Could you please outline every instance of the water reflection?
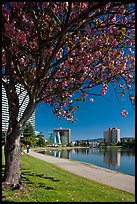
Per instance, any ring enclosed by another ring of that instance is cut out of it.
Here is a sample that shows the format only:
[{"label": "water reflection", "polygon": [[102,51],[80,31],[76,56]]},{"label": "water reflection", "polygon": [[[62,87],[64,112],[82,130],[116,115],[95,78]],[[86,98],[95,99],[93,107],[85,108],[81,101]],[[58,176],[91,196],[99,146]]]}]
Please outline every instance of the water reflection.
[{"label": "water reflection", "polygon": [[107,168],[114,170],[120,171],[127,174],[131,175],[135,175],[135,151],[131,150],[124,150],[112,148],[101,148],[103,149],[97,148],[73,148],[75,149],[63,150],[55,149],[53,150],[47,150],[40,152],[43,154],[45,154],[61,158],[70,159],[85,162],[97,165],[102,167]]},{"label": "water reflection", "polygon": [[[84,148],[80,149],[73,149],[75,153],[79,154],[80,153],[85,154],[89,154],[90,153],[92,149],[88,148]],[[70,152],[71,152],[71,151],[70,150]]]},{"label": "water reflection", "polygon": [[110,167],[117,168],[115,167],[120,166],[120,151],[115,151],[117,150],[113,151],[109,150],[111,151],[104,151],[104,163],[108,165]]},{"label": "water reflection", "polygon": [[61,158],[70,159],[70,152],[65,150],[46,150],[39,153],[46,154],[52,156],[58,157]]},{"label": "water reflection", "polygon": [[122,156],[135,157],[135,151],[127,150],[125,151],[121,151],[121,158]]}]

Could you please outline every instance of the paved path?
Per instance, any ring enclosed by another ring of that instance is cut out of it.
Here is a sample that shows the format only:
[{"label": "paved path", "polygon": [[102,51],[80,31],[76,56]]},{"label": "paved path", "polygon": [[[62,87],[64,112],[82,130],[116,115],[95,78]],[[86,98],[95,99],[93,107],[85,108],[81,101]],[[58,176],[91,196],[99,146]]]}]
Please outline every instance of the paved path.
[{"label": "paved path", "polygon": [[99,167],[91,164],[78,162],[79,161],[74,161],[66,159],[54,157],[55,156],[50,156],[43,154],[35,152],[32,150],[31,149],[29,155],[53,164],[66,170],[83,177],[108,185],[125,191],[135,194],[135,178],[136,177],[125,174],[120,173],[104,168]]}]

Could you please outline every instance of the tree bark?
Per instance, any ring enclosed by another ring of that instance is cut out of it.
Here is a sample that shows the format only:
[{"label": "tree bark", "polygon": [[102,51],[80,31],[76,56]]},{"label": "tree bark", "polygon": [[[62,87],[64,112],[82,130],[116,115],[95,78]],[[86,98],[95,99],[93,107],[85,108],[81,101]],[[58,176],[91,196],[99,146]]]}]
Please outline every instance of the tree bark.
[{"label": "tree bark", "polygon": [[24,112],[23,116],[18,123],[18,120],[15,120],[15,117],[11,117],[10,120],[9,127],[7,132],[6,143],[4,148],[5,160],[5,168],[3,180],[3,187],[6,186],[12,187],[14,189],[19,189],[24,187],[23,183],[21,179],[21,147],[20,140],[21,134],[25,126],[26,122],[29,118],[33,112],[35,108],[34,104],[30,103],[29,103],[25,111]]},{"label": "tree bark", "polygon": [[20,188],[22,183],[21,180],[21,151],[20,140],[20,136],[21,130],[19,124],[16,125],[16,126],[11,129],[11,128],[8,130],[6,142],[4,150],[5,156],[5,169],[3,181],[3,185],[9,186],[13,188]]}]

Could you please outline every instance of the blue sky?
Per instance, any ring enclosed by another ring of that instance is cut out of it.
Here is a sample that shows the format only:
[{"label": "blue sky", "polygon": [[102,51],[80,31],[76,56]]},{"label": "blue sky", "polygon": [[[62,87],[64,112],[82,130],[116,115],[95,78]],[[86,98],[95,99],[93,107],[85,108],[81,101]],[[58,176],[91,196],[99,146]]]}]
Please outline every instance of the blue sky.
[{"label": "blue sky", "polygon": [[[51,107],[44,103],[39,104],[36,110],[36,112],[35,129],[38,131],[42,131],[46,139],[48,139],[48,132],[53,132],[53,129],[62,127],[63,128],[70,128],[71,130],[71,141],[84,139],[88,139],[102,137],[103,139],[103,132],[109,128],[110,127],[115,127],[120,128],[121,133],[121,137],[135,137],[135,112],[131,105],[129,99],[128,101],[126,96],[125,100],[121,103],[118,102],[112,89],[109,87],[107,94],[105,96],[101,96],[91,97],[94,98],[94,102],[90,102],[88,97],[85,102],[77,102],[80,107],[77,111],[76,109],[75,117],[76,116],[78,120],[73,125],[71,122],[64,119],[57,119],[55,115],[52,112]],[[128,115],[125,117],[121,117],[121,112],[124,108],[128,111]]]}]

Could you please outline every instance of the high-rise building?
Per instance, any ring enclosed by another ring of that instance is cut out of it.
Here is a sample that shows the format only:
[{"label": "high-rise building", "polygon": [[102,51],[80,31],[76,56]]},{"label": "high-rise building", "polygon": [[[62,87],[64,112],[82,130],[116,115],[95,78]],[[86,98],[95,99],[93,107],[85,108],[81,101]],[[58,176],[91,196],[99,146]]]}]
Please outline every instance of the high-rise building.
[{"label": "high-rise building", "polygon": [[108,131],[104,131],[104,141],[107,142],[111,142],[110,132]]},{"label": "high-rise building", "polygon": [[69,144],[70,142],[70,129],[66,128],[54,128],[54,143],[57,144]]},{"label": "high-rise building", "polygon": [[[2,84],[2,132],[5,133],[6,133],[8,129],[9,119],[9,115],[8,102],[5,89],[4,88]],[[22,115],[28,104],[29,100],[28,95],[25,99],[26,93],[26,92],[21,85],[17,84],[19,85],[16,85],[16,91],[19,96],[19,103],[21,106],[19,110],[18,120],[19,119],[20,119]],[[35,111],[29,119],[28,122],[30,122],[34,128],[35,130]]]},{"label": "high-rise building", "polygon": [[48,139],[52,144],[57,145],[61,144],[66,145],[70,143],[70,134],[71,130],[68,128],[54,128],[53,132],[49,132],[49,139]]},{"label": "high-rise building", "polygon": [[112,138],[112,143],[116,143],[120,142],[120,129],[116,128],[112,128],[111,132]]},{"label": "high-rise building", "polygon": [[109,128],[108,130],[104,131],[104,141],[110,143],[116,143],[120,142],[120,129],[116,128]]},{"label": "high-rise building", "polygon": [[54,128],[54,143],[57,144],[69,144],[70,142],[70,129],[68,128]]}]

